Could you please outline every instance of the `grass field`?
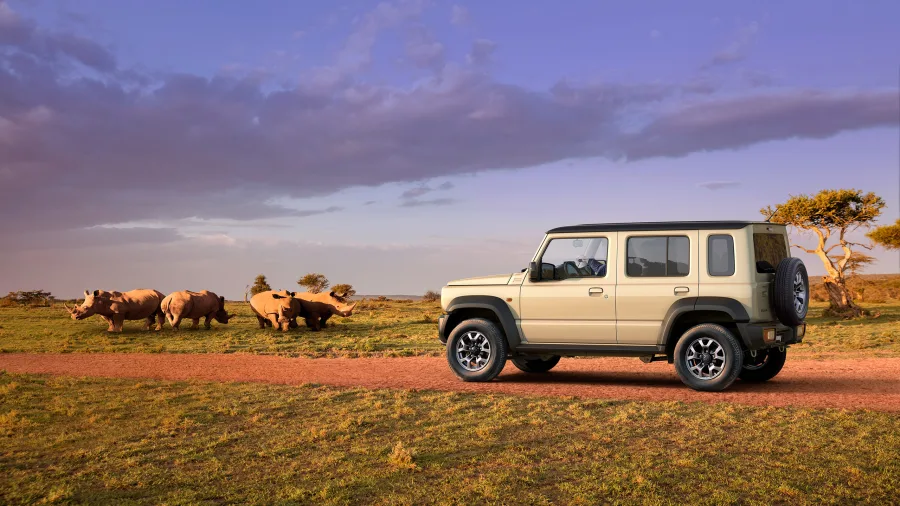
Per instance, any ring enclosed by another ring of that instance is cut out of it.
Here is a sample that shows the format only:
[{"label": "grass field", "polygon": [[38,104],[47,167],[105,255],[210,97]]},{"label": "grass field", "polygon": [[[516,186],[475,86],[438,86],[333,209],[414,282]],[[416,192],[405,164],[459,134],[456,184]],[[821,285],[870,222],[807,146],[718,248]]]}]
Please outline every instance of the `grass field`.
[{"label": "grass field", "polygon": [[[310,357],[439,355],[444,350],[437,338],[437,318],[442,311],[436,302],[365,301],[351,318],[332,317],[327,328],[317,334],[304,328],[286,333],[259,329],[248,305],[241,303],[228,303],[228,310],[239,315],[227,325],[213,324],[213,330],[183,330],[175,333],[167,324],[161,332],[140,331],[140,322],[128,322],[122,334],[107,334],[105,322],[98,317],[73,322],[61,306],[53,308],[0,308],[0,352],[138,352],[231,353],[240,352]],[[855,320],[825,319],[821,315],[825,305],[817,302],[810,311],[808,332],[803,344],[792,347],[792,355],[822,358],[857,355],[874,356],[900,356],[900,304],[870,304],[865,306],[881,316]]]},{"label": "grass field", "polygon": [[889,413],[767,408],[668,402],[613,402],[462,394],[237,384],[185,383],[52,377],[0,374],[0,504],[81,502],[178,504],[215,503],[400,504],[452,503],[565,504],[630,503],[653,504],[849,504],[853,503],[890,504],[900,492],[900,418]]},{"label": "grass field", "polygon": [[327,328],[314,333],[304,327],[284,333],[271,329],[259,330],[256,319],[247,303],[227,303],[227,310],[238,315],[227,326],[212,322],[212,329],[190,330],[190,322],[183,323],[181,331],[175,332],[166,324],[162,332],[148,332],[141,330],[141,322],[126,322],[124,331],[120,334],[107,334],[105,323],[99,316],[80,321],[72,321],[61,305],[54,308],[0,308],[0,352],[138,352],[233,353],[238,352],[315,357],[348,356],[407,356],[439,353],[443,347],[437,339],[437,319],[441,311],[438,303],[384,301],[361,302],[350,318],[331,317]]}]

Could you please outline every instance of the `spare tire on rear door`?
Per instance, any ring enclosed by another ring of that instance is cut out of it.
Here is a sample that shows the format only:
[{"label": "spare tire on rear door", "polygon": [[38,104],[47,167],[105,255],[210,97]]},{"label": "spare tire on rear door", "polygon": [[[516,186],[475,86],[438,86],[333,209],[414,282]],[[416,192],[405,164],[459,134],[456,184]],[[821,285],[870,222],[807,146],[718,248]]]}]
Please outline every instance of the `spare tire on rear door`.
[{"label": "spare tire on rear door", "polygon": [[807,315],[809,304],[809,284],[807,271],[803,262],[798,258],[790,257],[782,260],[777,267],[772,290],[772,296],[775,313],[780,321],[786,326],[796,326],[803,323]]}]

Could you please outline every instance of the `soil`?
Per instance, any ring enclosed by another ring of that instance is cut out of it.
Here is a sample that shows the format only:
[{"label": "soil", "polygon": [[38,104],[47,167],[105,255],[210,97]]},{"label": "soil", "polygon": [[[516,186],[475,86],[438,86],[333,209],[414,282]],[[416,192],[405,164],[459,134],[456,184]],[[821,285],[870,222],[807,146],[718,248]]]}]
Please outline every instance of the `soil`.
[{"label": "soil", "polygon": [[751,405],[900,411],[900,358],[873,358],[846,360],[789,360],[779,376],[765,384],[750,384],[737,381],[725,392],[713,393],[696,392],[681,383],[672,366],[664,362],[645,364],[634,358],[563,359],[555,369],[545,374],[525,374],[509,363],[498,378],[489,383],[465,383],[455,377],[443,357],[307,359],[243,354],[77,354],[0,354],[0,369],[12,373],[36,373],[56,375],[268,383],[279,384],[322,384],[331,386],[495,393],[534,396],[568,396],[617,400],[665,400],[739,403]]}]

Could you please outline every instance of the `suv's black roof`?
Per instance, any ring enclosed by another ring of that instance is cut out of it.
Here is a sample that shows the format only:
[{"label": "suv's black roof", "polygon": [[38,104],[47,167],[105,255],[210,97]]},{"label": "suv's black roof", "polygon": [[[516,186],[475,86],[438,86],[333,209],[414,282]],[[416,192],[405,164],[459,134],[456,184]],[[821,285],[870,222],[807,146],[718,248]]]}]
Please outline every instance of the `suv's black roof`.
[{"label": "suv's black roof", "polygon": [[546,233],[573,233],[596,232],[635,231],[698,230],[723,229],[740,229],[753,224],[778,225],[773,223],[765,222],[739,221],[683,221],[679,222],[644,222],[597,224],[587,224],[558,227],[550,230]]}]

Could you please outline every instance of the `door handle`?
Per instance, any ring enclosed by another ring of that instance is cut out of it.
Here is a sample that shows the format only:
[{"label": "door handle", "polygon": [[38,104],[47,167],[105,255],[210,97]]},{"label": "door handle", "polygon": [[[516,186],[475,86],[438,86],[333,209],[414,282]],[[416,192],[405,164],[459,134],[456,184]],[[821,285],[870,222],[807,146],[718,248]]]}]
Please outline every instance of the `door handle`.
[{"label": "door handle", "polygon": [[589,294],[590,296],[602,294],[604,290],[600,287],[592,287],[590,288],[589,289]]},{"label": "door handle", "polygon": [[689,287],[680,286],[674,288],[674,294],[677,295],[690,292],[689,291]]}]

